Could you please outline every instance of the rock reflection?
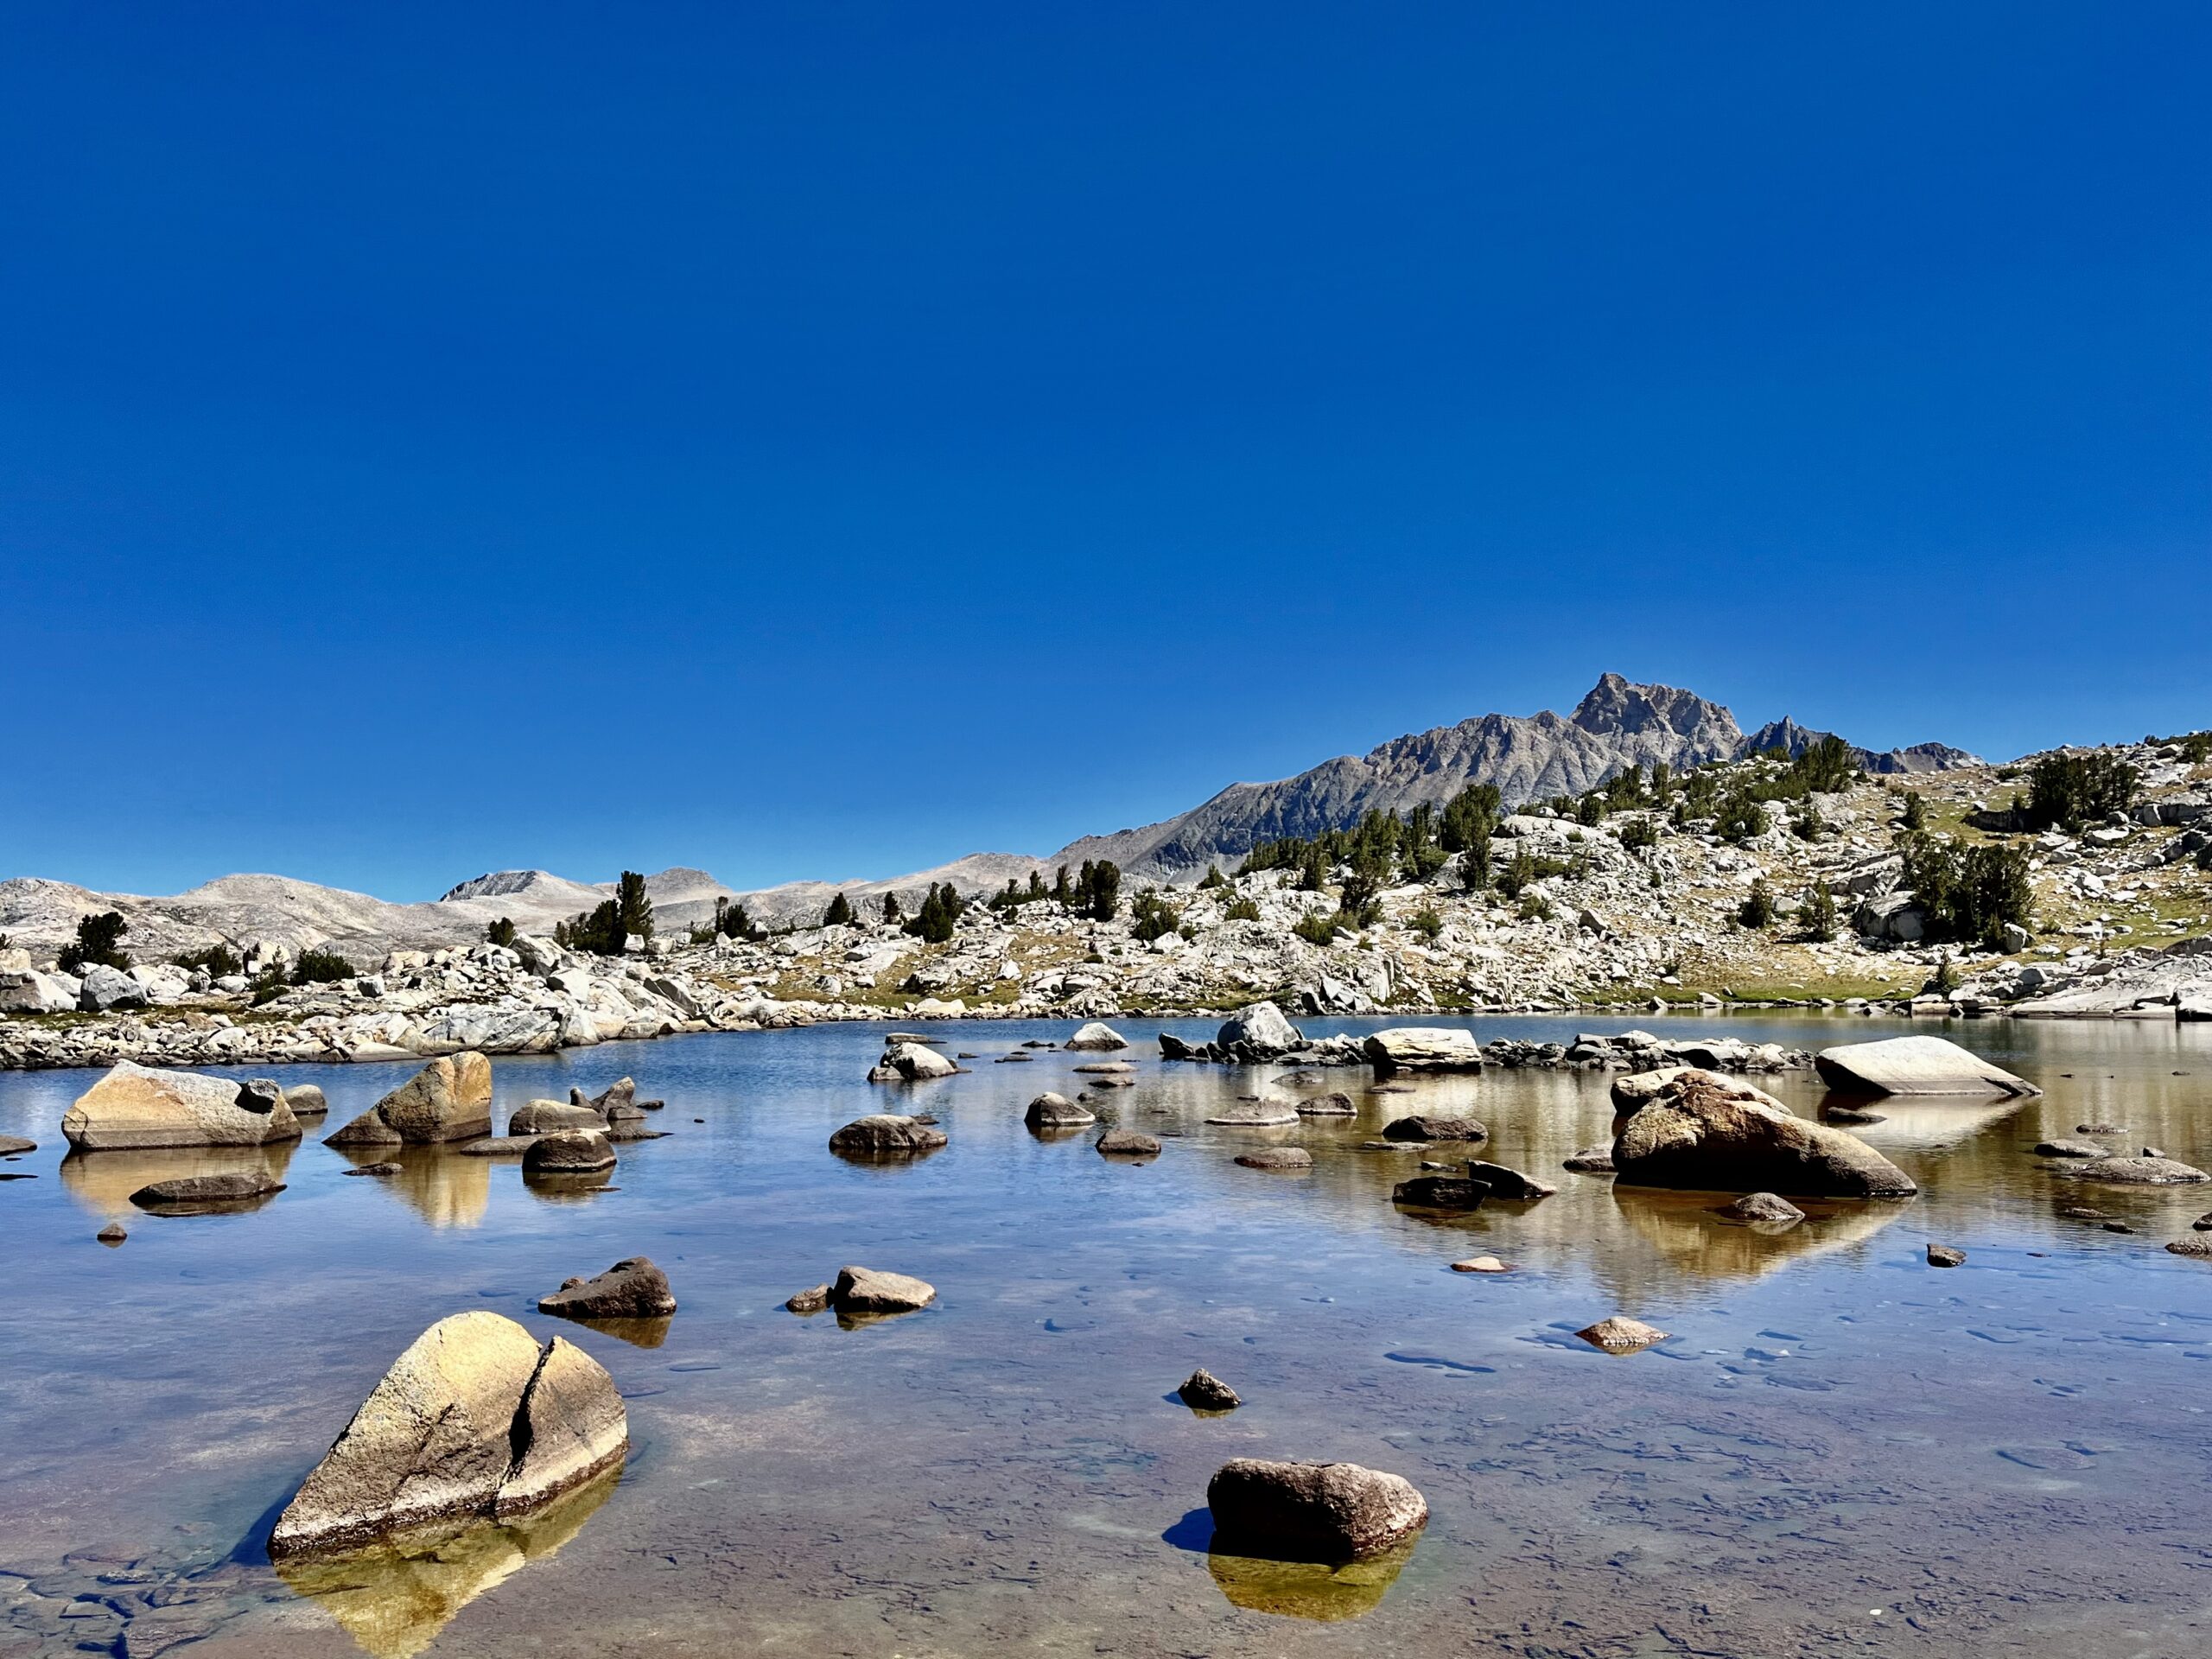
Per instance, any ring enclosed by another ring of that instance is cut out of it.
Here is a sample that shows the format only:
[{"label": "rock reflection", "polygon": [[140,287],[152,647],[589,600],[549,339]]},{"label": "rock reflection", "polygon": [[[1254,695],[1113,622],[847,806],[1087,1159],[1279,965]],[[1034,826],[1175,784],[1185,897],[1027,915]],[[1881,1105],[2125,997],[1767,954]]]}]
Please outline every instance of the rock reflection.
[{"label": "rock reflection", "polygon": [[[524,1171],[524,1184],[530,1194],[543,1203],[556,1205],[583,1203],[609,1189],[615,1170],[610,1169],[600,1171],[557,1173]],[[488,1173],[489,1161],[480,1159],[467,1159],[462,1160]]]},{"label": "rock reflection", "polygon": [[2012,1097],[1993,1102],[1949,1099],[1922,1100],[1902,1096],[1885,1096],[1870,1102],[1853,1101],[1881,1116],[1880,1122],[1840,1122],[1835,1125],[1878,1149],[1905,1147],[1942,1148],[1955,1146],[2007,1120],[2031,1103],[2028,1097]]},{"label": "rock reflection", "polygon": [[182,1178],[221,1174],[265,1174],[270,1181],[282,1183],[298,1142],[251,1147],[193,1147],[70,1152],[60,1163],[59,1173],[66,1190],[92,1213],[114,1219],[138,1214],[130,1201],[132,1193],[153,1183]]},{"label": "rock reflection", "polygon": [[[1864,1243],[1911,1208],[1910,1200],[1837,1201],[1794,1200],[1807,1214],[1801,1223],[1747,1223],[1714,1213],[1721,1195],[1618,1186],[1611,1194],[1615,1208],[1638,1236],[1653,1247],[1674,1271],[1707,1279],[1749,1281],[1765,1276],[1792,1262]],[[1649,1288],[1659,1281],[1635,1255],[1610,1251],[1597,1258],[1600,1276],[1617,1295]]]},{"label": "rock reflection", "polygon": [[1419,1544],[1418,1534],[1386,1551],[1343,1564],[1291,1562],[1210,1550],[1207,1558],[1209,1571],[1228,1601],[1240,1609],[1319,1622],[1340,1622],[1359,1618],[1379,1605]]},{"label": "rock reflection", "polygon": [[[481,1223],[488,1209],[492,1160],[464,1155],[447,1146],[412,1146],[396,1148],[381,1147],[339,1149],[356,1168],[380,1162],[397,1163],[399,1173],[374,1178],[373,1184],[403,1199],[434,1227],[471,1228]],[[370,1184],[366,1179],[348,1185]]]},{"label": "rock reflection", "polygon": [[601,1318],[570,1314],[564,1316],[569,1321],[643,1349],[657,1349],[663,1346],[672,1325],[672,1316],[652,1318]]},{"label": "rock reflection", "polygon": [[363,1649],[379,1659],[410,1659],[427,1648],[461,1609],[522,1567],[552,1555],[573,1539],[620,1482],[620,1466],[529,1516],[502,1522],[474,1522],[416,1530],[354,1551],[276,1562],[276,1571],[291,1590],[327,1611]]}]

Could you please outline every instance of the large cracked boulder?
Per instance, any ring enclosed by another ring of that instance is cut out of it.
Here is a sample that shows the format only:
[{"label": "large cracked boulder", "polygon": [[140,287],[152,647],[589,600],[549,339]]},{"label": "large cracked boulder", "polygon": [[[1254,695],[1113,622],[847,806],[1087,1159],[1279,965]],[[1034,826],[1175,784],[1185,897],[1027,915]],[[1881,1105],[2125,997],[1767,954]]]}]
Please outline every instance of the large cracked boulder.
[{"label": "large cracked boulder", "polygon": [[1348,1463],[1309,1463],[1238,1459],[1222,1465],[1209,1483],[1207,1497],[1216,1530],[1215,1548],[1246,1555],[1313,1561],[1346,1560],[1384,1550],[1418,1532],[1427,1522],[1429,1510],[1421,1494],[1404,1478]]},{"label": "large cracked boulder", "polygon": [[62,1119],[63,1134],[72,1145],[87,1151],[136,1148],[260,1145],[298,1140],[302,1128],[280,1090],[257,1082],[246,1084],[188,1072],[148,1068],[126,1061],[115,1065],[72,1105]]},{"label": "large cracked boulder", "polygon": [[915,1311],[930,1305],[937,1297],[935,1287],[918,1277],[857,1266],[842,1267],[830,1289],[830,1302],[843,1315],[883,1315]]},{"label": "large cracked boulder", "polygon": [[585,1128],[556,1131],[531,1141],[523,1153],[522,1168],[525,1176],[579,1176],[600,1173],[615,1167],[618,1159],[607,1135],[600,1130]]},{"label": "large cracked boulder", "polygon": [[496,1313],[480,1309],[449,1317],[431,1326],[400,1356],[279,1516],[269,1548],[278,1559],[348,1548],[411,1527],[461,1517],[496,1518],[526,1514],[620,1462],[627,1450],[626,1414],[611,1377],[595,1361],[557,1336],[541,1347],[524,1327]]},{"label": "large cracked boulder", "polygon": [[1984,1060],[1949,1040],[1930,1035],[1911,1035],[1834,1047],[1820,1052],[1815,1063],[1820,1077],[1832,1090],[1850,1094],[1885,1096],[2024,1096],[2042,1094],[2040,1088]]},{"label": "large cracked boulder", "polygon": [[1618,1127],[1611,1157],[1621,1183],[1685,1190],[1737,1192],[1760,1191],[1785,1195],[1840,1198],[1905,1197],[1917,1192],[1914,1182],[1886,1158],[1847,1133],[1792,1116],[1753,1088],[1693,1068],[1674,1077]]},{"label": "large cracked boulder", "polygon": [[569,1129],[604,1129],[607,1121],[594,1107],[540,1098],[530,1100],[511,1115],[505,1134],[510,1138],[541,1135]]},{"label": "large cracked boulder", "polygon": [[1448,1027],[1393,1027],[1368,1035],[1362,1046],[1363,1052],[1377,1073],[1386,1075],[1406,1071],[1474,1071],[1482,1069],[1480,1049],[1471,1031]]},{"label": "large cracked boulder", "polygon": [[1096,1122],[1095,1116],[1085,1108],[1054,1092],[1048,1091],[1036,1096],[1029,1104],[1025,1116],[1024,1122],[1031,1130],[1045,1131],[1080,1128]]},{"label": "large cracked boulder", "polygon": [[435,1059],[367,1110],[327,1138],[326,1144],[340,1147],[430,1144],[479,1138],[491,1134],[492,1072],[488,1059],[480,1052],[467,1051]]},{"label": "large cracked boulder", "polygon": [[1392,1121],[1382,1129],[1383,1139],[1393,1141],[1418,1143],[1440,1141],[1481,1141],[1488,1139],[1486,1126],[1471,1118],[1431,1115],[1414,1115]]},{"label": "large cracked boulder", "polygon": [[1128,1047],[1128,1040],[1103,1022],[1091,1021],[1082,1026],[1064,1045],[1067,1050],[1083,1052],[1112,1052]]}]

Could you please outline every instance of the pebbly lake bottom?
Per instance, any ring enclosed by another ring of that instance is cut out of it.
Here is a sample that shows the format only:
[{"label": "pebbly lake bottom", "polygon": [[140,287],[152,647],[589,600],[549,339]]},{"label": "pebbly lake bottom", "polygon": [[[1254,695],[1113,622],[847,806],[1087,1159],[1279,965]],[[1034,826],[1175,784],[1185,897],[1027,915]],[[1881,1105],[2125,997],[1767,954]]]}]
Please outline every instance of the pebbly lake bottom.
[{"label": "pebbly lake bottom", "polygon": [[[1063,1039],[1072,1023],[932,1027],[972,1072],[923,1086],[867,1085],[883,1031],[862,1026],[687,1038],[494,1062],[496,1111],[629,1074],[670,1104],[601,1191],[533,1189],[512,1162],[418,1149],[390,1179],[346,1178],[355,1161],[315,1140],[266,1155],[287,1189],[251,1213],[156,1218],[129,1205],[137,1185],[209,1161],[190,1152],[63,1157],[59,1117],[92,1073],[0,1076],[0,1133],[38,1140],[0,1195],[0,1653],[244,1654],[1338,1655],[2175,1655],[2202,1649],[2212,1613],[2212,1269],[2162,1250],[2212,1205],[2212,1188],[2101,1189],[2065,1178],[2030,1148],[2099,1122],[2198,1166],[2212,1165],[2212,1027],[2127,1022],[1959,1022],[1943,1033],[2048,1090],[2025,1103],[1884,1102],[1861,1133],[1923,1184],[1910,1202],[1822,1205],[1781,1232],[1713,1216],[1719,1196],[1634,1191],[1560,1166],[1610,1133],[1606,1074],[1497,1071],[1371,1095],[1364,1073],[1320,1073],[1358,1101],[1358,1116],[1264,1131],[1202,1121],[1270,1073],[1161,1064],[1151,1020],[1127,1020],[1136,1086],[1102,1094],[1098,1116],[1162,1137],[1162,1156],[1135,1165],[1025,1130],[1021,1109],[1041,1090],[1076,1093],[1077,1054],[993,1064],[1027,1039]],[[632,1449],[624,1470],[521,1525],[452,1532],[280,1577],[264,1554],[270,1521],[397,1354],[436,1318],[480,1306],[571,1338],[609,1369],[627,1401]],[[1427,1496],[1433,1518],[1409,1551],[1338,1569],[1255,1561],[1211,1551],[1206,1480],[1232,1456],[1343,1459],[1406,1475]],[[1475,1115],[1491,1130],[1482,1154],[1558,1185],[1553,1198],[1442,1217],[1389,1202],[1421,1154],[1360,1150],[1388,1119],[1414,1111]],[[561,1280],[642,1253],[667,1270],[682,1307],[663,1328],[598,1330],[534,1312]],[[924,1313],[849,1327],[779,1306],[849,1262],[923,1275],[941,1294]],[[838,1124],[881,1109],[935,1113],[950,1145],[906,1165],[853,1165],[825,1149]],[[1928,1028],[1868,1020],[1758,1017],[1643,1024],[1814,1046]],[[328,1092],[334,1128],[413,1068],[286,1068]],[[1674,1333],[1642,1354],[1608,1357],[1571,1333],[1619,1313]],[[1485,1040],[1624,1027],[1587,1017],[1464,1020]],[[1199,1364],[1243,1395],[1232,1414],[1194,1414],[1172,1392]],[[1238,1167],[1236,1153],[1284,1143],[1313,1153],[1300,1174]],[[1821,1086],[1791,1073],[1761,1084],[1809,1114]],[[1489,1252],[1515,1265],[1503,1275],[1453,1274],[1448,1262]],[[1929,1268],[1929,1243],[1967,1249],[1962,1268]],[[2063,1216],[2088,1204],[2136,1231]]]}]

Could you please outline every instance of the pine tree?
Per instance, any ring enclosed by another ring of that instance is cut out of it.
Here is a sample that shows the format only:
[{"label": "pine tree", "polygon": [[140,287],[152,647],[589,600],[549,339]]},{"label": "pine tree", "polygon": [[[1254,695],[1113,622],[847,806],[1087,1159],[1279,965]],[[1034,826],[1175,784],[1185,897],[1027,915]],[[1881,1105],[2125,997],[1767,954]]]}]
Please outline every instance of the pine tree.
[{"label": "pine tree", "polygon": [[850,925],[855,920],[853,907],[847,894],[841,891],[834,894],[826,909],[821,925],[824,927]]}]

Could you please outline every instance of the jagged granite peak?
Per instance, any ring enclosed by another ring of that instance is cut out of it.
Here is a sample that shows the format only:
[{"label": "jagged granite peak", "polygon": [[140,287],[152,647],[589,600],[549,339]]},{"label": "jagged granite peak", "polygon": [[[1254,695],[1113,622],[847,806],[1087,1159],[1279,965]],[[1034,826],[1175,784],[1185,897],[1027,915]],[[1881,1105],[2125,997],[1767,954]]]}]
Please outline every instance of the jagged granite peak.
[{"label": "jagged granite peak", "polygon": [[[1983,765],[1980,756],[1940,742],[1926,742],[1879,753],[1848,744],[1856,762],[1862,770],[1881,775],[1922,773]],[[1793,718],[1786,717],[1762,727],[1745,740],[1741,753],[1745,756],[1780,752],[1794,759],[1834,734],[1802,727]]]}]

